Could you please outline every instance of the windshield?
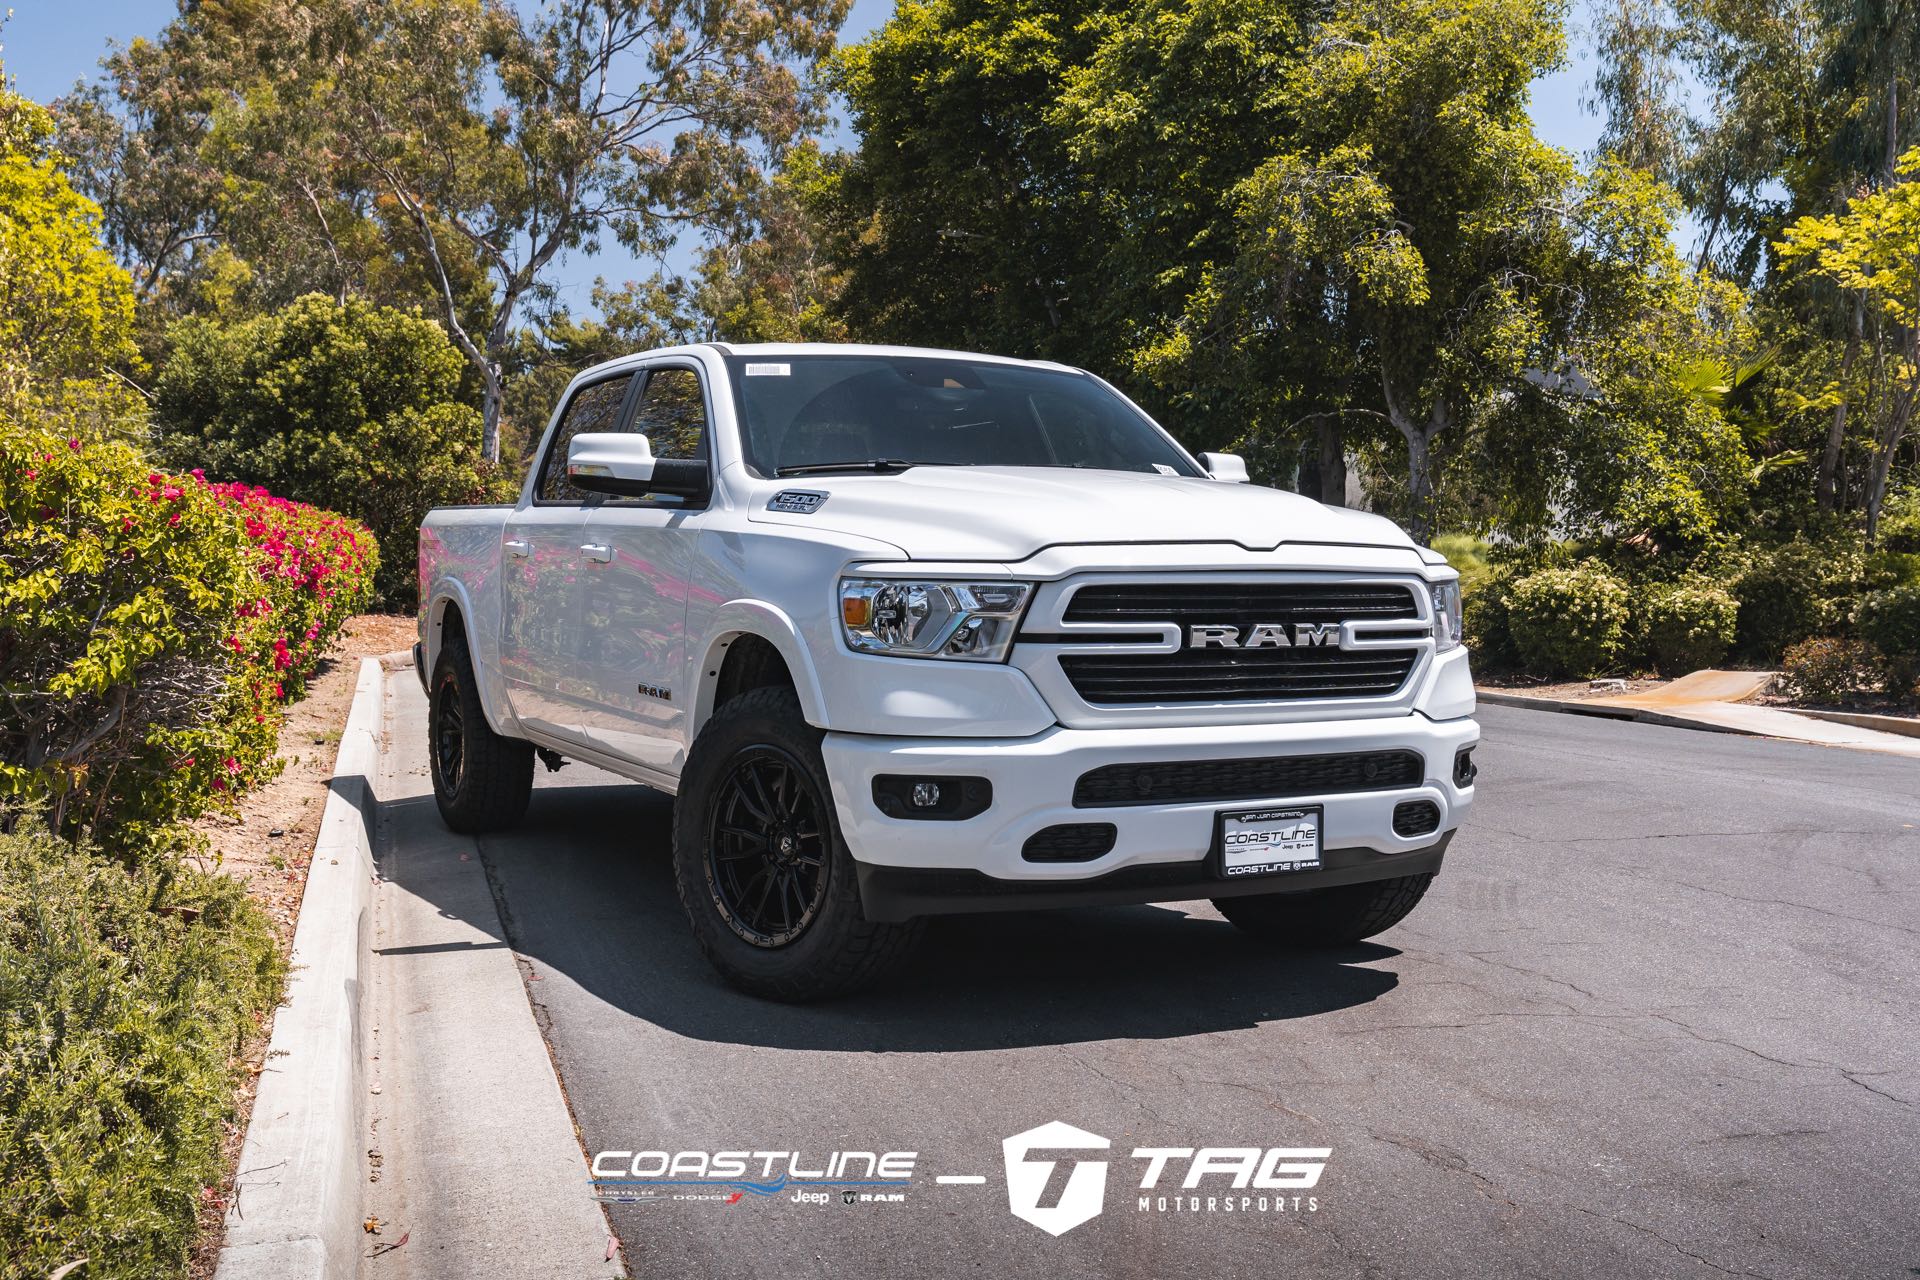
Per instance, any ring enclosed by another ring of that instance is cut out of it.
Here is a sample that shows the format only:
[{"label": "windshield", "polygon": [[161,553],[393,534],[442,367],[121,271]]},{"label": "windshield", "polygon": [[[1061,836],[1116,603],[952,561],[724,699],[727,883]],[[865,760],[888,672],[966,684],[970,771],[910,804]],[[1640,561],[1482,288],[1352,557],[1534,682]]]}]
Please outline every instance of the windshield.
[{"label": "windshield", "polygon": [[974,465],[1082,468],[1200,476],[1193,463],[1148,419],[1095,379],[1080,373],[958,359],[856,355],[793,355],[775,359],[728,356],[727,363],[742,422],[746,461],[763,478],[844,464],[857,469],[888,469],[877,465]]}]

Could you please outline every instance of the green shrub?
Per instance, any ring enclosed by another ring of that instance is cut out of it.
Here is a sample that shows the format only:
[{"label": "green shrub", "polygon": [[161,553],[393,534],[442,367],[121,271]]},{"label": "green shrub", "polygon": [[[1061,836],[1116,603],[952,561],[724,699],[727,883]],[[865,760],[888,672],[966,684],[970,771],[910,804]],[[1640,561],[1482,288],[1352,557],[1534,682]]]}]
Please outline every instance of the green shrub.
[{"label": "green shrub", "polygon": [[1715,665],[1726,655],[1735,638],[1739,603],[1729,591],[1703,581],[1695,580],[1655,589],[1644,601],[1640,625],[1649,657],[1661,674],[1675,676]]},{"label": "green shrub", "polygon": [[171,333],[173,350],[155,385],[155,417],[165,455],[179,466],[197,466],[217,477],[267,486],[279,494],[353,516],[370,527],[385,554],[375,587],[382,602],[409,607],[416,594],[414,549],[420,520],[432,506],[510,499],[512,483],[480,456],[481,420],[477,411],[456,401],[465,361],[436,323],[417,315],[352,299],[343,304],[317,294],[300,298],[280,311],[223,327],[202,319],[183,320]]},{"label": "green shrub", "polygon": [[1735,577],[1730,587],[1739,604],[1735,649],[1744,657],[1761,662],[1775,662],[1789,645],[1814,635],[1835,634],[1845,628],[1856,584],[1862,573],[1862,555],[1852,536],[1815,539],[1803,537],[1752,552],[1744,568]]},{"label": "green shrub", "polygon": [[341,623],[367,600],[375,559],[367,531],[337,517],[245,488],[153,473],[132,448],[11,429],[0,435],[0,689],[0,814],[41,806],[62,831],[91,831],[98,842],[125,851],[263,776],[272,768],[281,704],[294,695]]},{"label": "green shrub", "polygon": [[1903,586],[1870,593],[1861,599],[1855,617],[1856,629],[1861,637],[1878,651],[1878,668],[1888,693],[1899,698],[1913,694],[1920,683],[1920,586]]},{"label": "green shrub", "polygon": [[1513,671],[1520,666],[1520,657],[1512,637],[1507,598],[1518,576],[1510,566],[1492,566],[1480,575],[1473,587],[1463,589],[1464,631],[1466,643],[1472,648],[1472,661],[1476,672]]},{"label": "green shrub", "polygon": [[1487,544],[1471,534],[1450,534],[1433,538],[1431,548],[1445,557],[1450,565],[1459,574],[1463,592],[1471,591],[1490,570],[1486,557]]},{"label": "green shrub", "polygon": [[1920,554],[1920,489],[1912,489],[1887,501],[1883,509],[1879,526],[1879,547],[1884,551],[1911,555]]},{"label": "green shrub", "polygon": [[1875,681],[1879,655],[1872,645],[1858,639],[1837,637],[1813,637],[1798,642],[1788,648],[1781,664],[1780,687],[1787,695],[1812,702],[1837,702],[1852,694],[1869,688]]},{"label": "green shrub", "polygon": [[0,1275],[42,1276],[79,1257],[91,1259],[79,1274],[100,1279],[184,1276],[202,1197],[220,1184],[222,1132],[236,1098],[237,1051],[277,1000],[283,970],[267,922],[237,882],[166,857],[128,866],[56,838],[31,819],[10,835],[0,835]]},{"label": "green shrub", "polygon": [[1867,556],[1865,560],[1862,581],[1867,590],[1877,590],[1901,586],[1920,586],[1920,551],[1897,551],[1884,547],[1880,550]]},{"label": "green shrub", "polygon": [[1506,596],[1510,632],[1522,663],[1530,673],[1546,676],[1593,677],[1614,668],[1626,651],[1630,613],[1630,591],[1622,581],[1599,564],[1588,562],[1568,568],[1545,569],[1518,580]]}]

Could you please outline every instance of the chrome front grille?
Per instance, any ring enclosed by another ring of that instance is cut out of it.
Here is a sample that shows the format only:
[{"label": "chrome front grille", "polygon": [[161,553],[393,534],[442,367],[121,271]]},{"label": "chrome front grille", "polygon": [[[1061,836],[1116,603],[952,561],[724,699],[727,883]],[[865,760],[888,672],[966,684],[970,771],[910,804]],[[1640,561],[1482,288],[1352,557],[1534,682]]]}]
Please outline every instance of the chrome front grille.
[{"label": "chrome front grille", "polygon": [[[1089,705],[1117,707],[1194,703],[1299,701],[1387,697],[1404,687],[1426,647],[1431,626],[1413,589],[1406,584],[1327,581],[1160,582],[1081,585],[1059,617],[1073,631],[1044,638],[1059,647],[1059,666],[1077,695]],[[1250,639],[1258,629],[1292,642],[1228,646],[1199,643],[1196,628]],[[1100,652],[1072,652],[1082,640]]]},{"label": "chrome front grille", "polygon": [[1421,613],[1409,588],[1390,584],[1368,584],[1287,582],[1241,583],[1122,583],[1082,586],[1070,599],[1062,618],[1065,622],[1114,624],[1175,622],[1181,625],[1232,622],[1338,622],[1350,619],[1410,619],[1417,623]]}]

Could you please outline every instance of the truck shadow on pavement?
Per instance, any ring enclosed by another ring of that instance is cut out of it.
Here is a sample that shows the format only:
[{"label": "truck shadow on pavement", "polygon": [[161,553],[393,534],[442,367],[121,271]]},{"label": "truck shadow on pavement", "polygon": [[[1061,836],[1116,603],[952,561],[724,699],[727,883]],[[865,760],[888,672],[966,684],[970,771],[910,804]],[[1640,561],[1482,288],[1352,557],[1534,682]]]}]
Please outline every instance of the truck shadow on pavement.
[{"label": "truck shadow on pavement", "polygon": [[[1170,905],[1080,909],[939,918],[930,922],[920,947],[899,970],[864,992],[829,1003],[791,1007],[746,996],[727,986],[699,955],[675,892],[670,865],[670,799],[639,786],[562,786],[537,789],[527,819],[517,830],[478,841],[501,918],[472,922],[512,946],[544,983],[532,992],[553,1017],[563,1016],[567,981],[614,1009],[680,1035],[713,1042],[816,1051],[941,1052],[1191,1036],[1328,1013],[1374,1001],[1398,986],[1398,974],[1379,965],[1401,953],[1370,943],[1322,952],[1288,952],[1255,944],[1219,918]],[[446,837],[430,797],[388,802],[389,837],[404,848],[409,829]],[[427,864],[408,857],[383,859],[388,880],[429,897],[434,879]]]}]

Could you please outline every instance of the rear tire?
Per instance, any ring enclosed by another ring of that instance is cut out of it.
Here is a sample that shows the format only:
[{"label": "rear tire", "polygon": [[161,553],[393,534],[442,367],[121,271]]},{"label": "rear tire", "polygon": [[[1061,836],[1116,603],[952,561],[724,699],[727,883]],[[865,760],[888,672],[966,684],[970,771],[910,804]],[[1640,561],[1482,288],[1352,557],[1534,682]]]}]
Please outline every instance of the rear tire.
[{"label": "rear tire", "polygon": [[1381,933],[1402,921],[1417,906],[1433,878],[1432,872],[1366,883],[1299,892],[1216,899],[1213,904],[1234,926],[1264,942],[1285,946],[1322,947],[1351,944]]},{"label": "rear tire", "polygon": [[455,833],[479,834],[511,828],[523,818],[530,800],[535,757],[531,743],[496,734],[487,722],[464,637],[453,636],[441,647],[429,686],[429,755],[436,802],[445,824]]},{"label": "rear tire", "polygon": [[731,698],[715,712],[690,749],[673,815],[673,860],[677,891],[702,954],[729,983],[750,994],[784,1002],[809,1002],[849,993],[902,960],[919,936],[920,924],[872,923],[862,913],[854,862],[839,829],[820,745],[823,732],[807,723],[791,688],[760,687]]}]

